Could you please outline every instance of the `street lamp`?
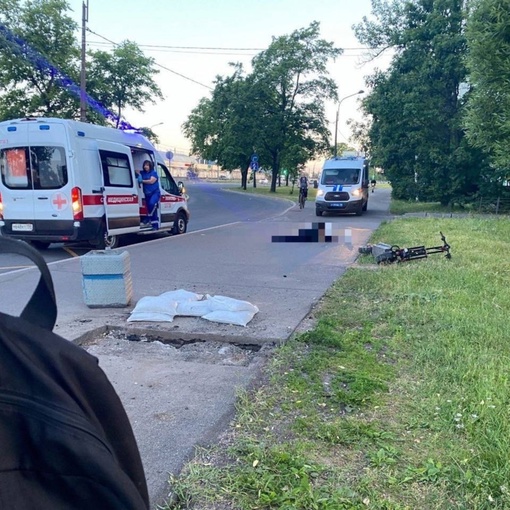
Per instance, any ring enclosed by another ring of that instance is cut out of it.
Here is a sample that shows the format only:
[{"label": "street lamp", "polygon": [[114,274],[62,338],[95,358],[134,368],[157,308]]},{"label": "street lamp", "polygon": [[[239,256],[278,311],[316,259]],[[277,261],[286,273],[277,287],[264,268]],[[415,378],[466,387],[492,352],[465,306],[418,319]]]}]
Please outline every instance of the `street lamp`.
[{"label": "street lamp", "polygon": [[344,100],[357,95],[365,93],[364,92],[364,90],[360,90],[357,92],[349,95],[345,97],[344,97],[339,101],[338,106],[336,113],[335,129],[334,146],[334,156],[336,159],[337,155],[337,138],[338,130],[339,112],[341,104]]},{"label": "street lamp", "polygon": [[149,129],[151,129],[157,126],[164,124],[164,122],[160,122],[158,123],[153,125],[148,128]]}]

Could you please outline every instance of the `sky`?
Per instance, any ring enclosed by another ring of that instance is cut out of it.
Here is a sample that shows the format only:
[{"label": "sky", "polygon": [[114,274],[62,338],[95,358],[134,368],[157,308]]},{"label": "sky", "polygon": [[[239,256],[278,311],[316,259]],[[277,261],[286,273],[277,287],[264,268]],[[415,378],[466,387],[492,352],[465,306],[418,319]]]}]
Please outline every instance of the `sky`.
[{"label": "sky", "polygon": [[[127,109],[123,116],[132,125],[138,127],[151,127],[160,139],[159,149],[188,153],[190,144],[182,132],[182,125],[203,97],[210,97],[216,76],[227,76],[231,74],[230,62],[241,62],[250,72],[250,61],[255,55],[269,46],[273,37],[289,35],[296,30],[307,27],[314,21],[319,21],[321,38],[334,43],[336,47],[344,48],[344,53],[329,65],[330,76],[337,83],[339,100],[362,90],[366,90],[365,77],[373,73],[375,68],[386,69],[390,57],[382,57],[373,62],[363,64],[363,48],[354,35],[352,25],[362,22],[363,16],[370,17],[372,0],[137,0],[88,0],[89,9],[86,38],[88,49],[109,51],[113,44],[128,40],[136,42],[147,56],[154,58],[159,72],[155,78],[165,98],[153,105],[147,104],[143,113]],[[348,142],[350,131],[346,123],[348,119],[362,120],[358,105],[359,94],[342,101],[339,109],[338,142]],[[71,10],[68,14],[79,23],[77,38],[81,42],[82,10],[83,0],[68,0]],[[334,138],[335,120],[338,105],[331,101],[326,106],[327,118],[330,124],[332,143]]]}]

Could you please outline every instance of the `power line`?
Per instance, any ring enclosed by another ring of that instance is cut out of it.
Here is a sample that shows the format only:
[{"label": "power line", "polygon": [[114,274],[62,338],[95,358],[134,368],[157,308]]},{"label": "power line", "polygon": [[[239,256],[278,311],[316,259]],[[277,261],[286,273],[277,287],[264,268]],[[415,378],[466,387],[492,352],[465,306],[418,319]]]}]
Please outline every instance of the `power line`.
[{"label": "power line", "polygon": [[[158,52],[178,54],[195,55],[226,56],[235,56],[252,57],[256,55],[256,53],[243,53],[211,51],[206,51],[202,50],[200,51],[184,50],[174,49],[170,49],[166,47],[147,47],[143,45],[138,45],[140,48],[150,52]],[[89,46],[96,46],[100,48],[106,47],[110,47],[112,45],[109,43],[98,41],[88,41]]]},{"label": "power line", "polygon": [[[154,62],[155,65],[165,70],[183,78],[194,83],[204,87],[210,90],[214,90],[209,86],[200,82],[175,71],[156,62]],[[118,46],[118,43],[114,42],[103,36],[87,28],[88,31],[101,38],[107,41],[115,46]]]},{"label": "power line", "polygon": [[[211,52],[226,51],[265,51],[261,48],[238,48],[220,47],[184,46],[162,45],[150,45],[138,44],[138,47],[147,49],[153,51],[164,51],[189,54],[214,55],[219,55],[250,56],[245,54],[216,53]],[[156,62],[154,62],[156,66],[185,79],[213,91],[213,88],[196,80],[171,69]],[[87,27],[87,31],[101,38],[114,46],[118,46],[119,44],[92,30]],[[344,51],[367,51],[375,48],[361,47],[354,47],[350,48],[343,48]],[[340,56],[355,58],[363,57],[365,55],[360,53],[359,54],[341,55]],[[100,45],[105,43],[97,42],[91,43]]]},{"label": "power line", "polygon": [[[168,45],[152,44],[138,44],[139,47],[152,48],[174,49],[179,50],[195,50],[218,51],[245,51],[249,52],[256,51],[264,51],[268,48],[255,48],[231,47],[187,46]],[[368,47],[346,47],[341,49],[345,51],[357,51],[373,49]],[[99,36],[115,45],[114,42],[107,39],[103,36]],[[88,30],[96,35],[100,35],[96,33],[89,29]]]},{"label": "power line", "polygon": [[[218,47],[196,46],[183,46],[169,45],[147,44],[137,44],[141,48],[145,48],[152,51],[166,51],[180,53],[202,54],[209,55],[213,54],[226,55],[230,54],[237,55],[243,55],[246,53],[230,53],[233,52],[257,52],[264,51],[268,48],[253,48],[231,47]],[[366,51],[378,48],[360,47],[344,47],[342,51]],[[116,45],[118,44],[99,34],[89,29],[86,30],[102,38],[111,44]],[[104,43],[97,41],[89,41],[89,44],[103,45]],[[256,53],[252,53],[252,55],[256,55]]]}]

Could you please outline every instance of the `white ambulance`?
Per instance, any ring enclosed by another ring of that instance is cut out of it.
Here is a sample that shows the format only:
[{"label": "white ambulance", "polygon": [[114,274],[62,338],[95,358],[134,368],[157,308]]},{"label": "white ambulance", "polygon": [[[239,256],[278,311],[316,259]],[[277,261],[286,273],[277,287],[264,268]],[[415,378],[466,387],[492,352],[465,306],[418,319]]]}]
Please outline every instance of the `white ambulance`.
[{"label": "white ambulance", "polygon": [[159,210],[160,230],[180,234],[186,232],[189,215],[186,198],[182,196],[162,157],[150,142],[140,134],[71,120],[54,118],[27,118],[0,122],[0,227],[2,235],[25,240],[44,250],[53,242],[66,242],[85,241],[98,249],[118,247],[119,235],[136,233],[146,233],[152,229],[142,223],[146,213],[143,190],[136,178],[144,160],[151,160],[158,173],[161,190]]},{"label": "white ambulance", "polygon": [[325,161],[318,183],[318,189],[315,201],[316,215],[321,216],[325,213],[353,213],[360,215],[367,210],[368,205],[369,173],[367,158],[355,155],[345,155]]}]

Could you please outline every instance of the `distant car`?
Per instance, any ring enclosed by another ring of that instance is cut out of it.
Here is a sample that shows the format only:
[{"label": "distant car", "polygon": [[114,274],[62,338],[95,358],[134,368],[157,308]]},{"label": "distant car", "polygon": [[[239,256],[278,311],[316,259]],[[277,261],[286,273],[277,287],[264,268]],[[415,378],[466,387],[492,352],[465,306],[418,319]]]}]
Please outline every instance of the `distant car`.
[{"label": "distant car", "polygon": [[219,178],[221,180],[225,180],[228,178],[224,175],[220,175]]},{"label": "distant car", "polygon": [[262,178],[264,179],[260,179],[259,182],[261,184],[268,184],[269,182],[267,178]]}]

